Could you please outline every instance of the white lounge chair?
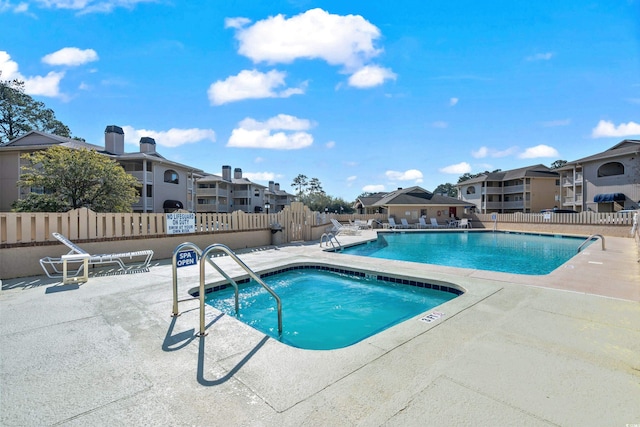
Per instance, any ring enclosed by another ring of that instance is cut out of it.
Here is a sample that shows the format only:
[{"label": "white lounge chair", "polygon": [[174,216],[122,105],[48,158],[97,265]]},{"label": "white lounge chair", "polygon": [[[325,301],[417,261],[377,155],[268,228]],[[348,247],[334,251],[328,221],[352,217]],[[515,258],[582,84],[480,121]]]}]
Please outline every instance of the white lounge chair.
[{"label": "white lounge chair", "polygon": [[408,222],[405,218],[401,218],[401,224],[400,228],[407,228],[405,229],[411,228],[411,227]]},{"label": "white lounge chair", "polygon": [[467,218],[462,218],[458,223],[458,228],[471,228],[471,224]]},{"label": "white lounge chair", "polygon": [[430,225],[426,223],[425,218],[420,216],[418,226],[420,228],[430,228]]},{"label": "white lounge chair", "polygon": [[389,228],[394,229],[401,228],[401,226],[394,221],[396,220],[392,217],[390,217],[388,218],[389,224]]},{"label": "white lounge chair", "polygon": [[[148,268],[154,254],[153,250],[147,250],[108,254],[90,254],[62,235],[54,232],[52,234],[55,238],[68,247],[71,251],[66,255],[89,255],[88,264],[118,264],[120,270],[133,269],[138,270]],[[41,266],[48,277],[53,278],[63,277],[63,262],[62,258],[45,257],[39,260]],[[69,274],[70,277],[78,276],[82,271],[84,266],[82,262],[74,274]],[[79,261],[68,261],[70,262],[81,262]]]},{"label": "white lounge chair", "polygon": [[343,225],[335,219],[331,218],[333,219],[330,219],[333,225],[334,226],[332,230],[336,235],[340,234],[349,235],[353,235],[360,234],[360,230],[358,227],[352,226]]},{"label": "white lounge chair", "polygon": [[441,228],[445,226],[438,223],[436,218],[430,218],[430,224],[432,228]]}]

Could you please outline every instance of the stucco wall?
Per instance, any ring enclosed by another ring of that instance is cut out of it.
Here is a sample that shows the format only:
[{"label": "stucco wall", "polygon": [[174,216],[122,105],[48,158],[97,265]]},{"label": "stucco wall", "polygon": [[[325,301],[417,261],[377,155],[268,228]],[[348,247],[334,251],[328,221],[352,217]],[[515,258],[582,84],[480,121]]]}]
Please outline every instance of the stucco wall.
[{"label": "stucco wall", "polygon": [[[214,235],[208,234],[195,234],[143,239],[119,240],[96,242],[75,242],[83,249],[91,254],[114,253],[150,249],[154,251],[154,260],[166,259],[171,258],[174,249],[181,243],[190,242],[195,244],[202,249],[214,243],[221,243],[235,250],[253,247],[267,246],[271,244],[271,230],[258,230],[257,231],[235,232],[219,232]],[[5,279],[38,275],[44,274],[38,260],[45,257],[58,257],[69,252],[68,248],[62,244],[47,244],[24,246],[17,245],[0,249],[0,279]]]}]

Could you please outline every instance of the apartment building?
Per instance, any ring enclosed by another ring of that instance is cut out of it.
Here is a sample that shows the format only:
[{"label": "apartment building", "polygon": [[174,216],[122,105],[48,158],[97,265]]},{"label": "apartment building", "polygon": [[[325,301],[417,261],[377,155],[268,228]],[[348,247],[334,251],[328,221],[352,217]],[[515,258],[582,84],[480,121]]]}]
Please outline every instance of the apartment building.
[{"label": "apartment building", "polygon": [[597,154],[570,162],[557,170],[560,176],[561,207],[578,211],[615,212],[624,209],[640,209],[640,140],[624,140],[609,149]]},{"label": "apartment building", "polygon": [[26,165],[27,160],[21,159],[22,155],[49,148],[54,145],[60,145],[68,148],[94,150],[117,161],[126,172],[138,179],[141,185],[139,201],[132,205],[133,212],[172,212],[179,209],[194,212],[232,212],[238,210],[248,213],[261,212],[265,211],[265,204],[269,203],[269,212],[278,212],[294,200],[295,196],[280,190],[279,185],[269,181],[269,187],[254,183],[242,176],[242,169],[236,168],[232,177],[230,166],[222,166],[222,176],[206,173],[200,169],[168,160],[157,152],[155,139],[148,137],[141,137],[139,145],[139,152],[124,152],[124,131],[120,126],[110,125],[105,128],[104,146],[98,145],[37,131],[32,131],[0,147],[0,211],[10,211],[13,203],[35,189],[20,189],[16,184],[20,176],[22,166]]},{"label": "apartment building", "polygon": [[122,165],[126,172],[137,178],[141,184],[140,199],[132,207],[135,212],[171,212],[177,209],[195,211],[195,180],[205,175],[202,170],[168,160],[157,152],[155,139],[147,137],[140,138],[140,152],[124,153],[124,131],[120,127],[111,125],[105,128],[105,147],[37,131],[32,131],[0,147],[0,211],[10,211],[13,202],[26,196],[32,189],[19,188],[16,184],[21,174],[21,168],[27,161],[20,156],[40,150],[44,150],[54,145],[59,145],[74,149],[86,149],[96,151],[115,160]]},{"label": "apartment building", "polygon": [[479,176],[457,184],[458,194],[459,199],[473,205],[478,213],[511,213],[520,212],[524,213],[537,212],[543,209],[552,208],[559,205],[559,175],[560,174],[541,164],[516,169],[483,174]]}]

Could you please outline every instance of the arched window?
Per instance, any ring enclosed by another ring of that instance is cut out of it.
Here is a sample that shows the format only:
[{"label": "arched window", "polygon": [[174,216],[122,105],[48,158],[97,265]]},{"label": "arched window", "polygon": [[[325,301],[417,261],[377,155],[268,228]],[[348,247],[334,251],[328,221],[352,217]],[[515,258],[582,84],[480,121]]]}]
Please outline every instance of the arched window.
[{"label": "arched window", "polygon": [[164,182],[178,184],[179,182],[179,176],[177,172],[173,170],[168,170],[164,172]]},{"label": "arched window", "polygon": [[603,177],[619,175],[624,175],[624,165],[619,162],[611,162],[603,165],[598,169],[597,177]]},{"label": "arched window", "polygon": [[476,192],[476,190],[474,186],[469,186],[471,187],[467,187],[466,194],[475,194]]}]

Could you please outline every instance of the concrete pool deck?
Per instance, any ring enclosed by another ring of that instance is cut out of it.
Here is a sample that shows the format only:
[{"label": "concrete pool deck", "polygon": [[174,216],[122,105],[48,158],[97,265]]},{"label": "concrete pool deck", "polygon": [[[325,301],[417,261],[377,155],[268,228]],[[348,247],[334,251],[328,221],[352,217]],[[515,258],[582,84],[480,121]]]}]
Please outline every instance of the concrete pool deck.
[{"label": "concrete pool deck", "polygon": [[[180,317],[172,317],[172,269],[169,260],[156,261],[147,273],[116,274],[104,269],[93,272],[87,283],[66,285],[45,276],[3,280],[0,295],[0,426],[78,425],[317,426],[359,425],[368,426],[476,425],[617,426],[640,424],[640,267],[638,249],[633,239],[606,237],[606,251],[596,242],[549,275],[525,276],[385,260],[322,252],[317,242],[237,251],[240,258],[255,271],[296,263],[330,263],[350,268],[457,284],[468,292],[434,309],[444,315],[430,323],[414,318],[352,346],[332,351],[310,351],[291,348],[207,307],[207,336],[199,338],[198,300],[180,302]],[[182,299],[198,282],[198,267],[179,268],[179,294]],[[242,272],[227,256],[215,261],[232,276]],[[359,236],[339,237],[343,244],[376,237],[374,232],[366,231]],[[218,281],[219,274],[211,272],[206,281]],[[286,329],[286,305],[282,311]]]}]

